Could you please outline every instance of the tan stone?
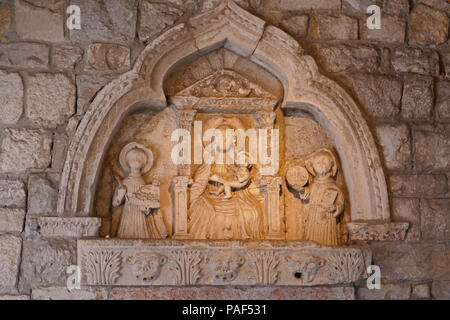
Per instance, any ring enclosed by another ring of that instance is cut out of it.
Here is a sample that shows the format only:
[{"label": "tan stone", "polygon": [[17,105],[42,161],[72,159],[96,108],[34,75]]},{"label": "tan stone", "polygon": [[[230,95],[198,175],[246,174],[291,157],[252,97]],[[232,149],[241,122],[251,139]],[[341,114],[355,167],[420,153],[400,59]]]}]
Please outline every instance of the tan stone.
[{"label": "tan stone", "polygon": [[450,81],[438,81],[436,84],[436,116],[438,121],[446,121],[450,120]]},{"label": "tan stone", "polygon": [[105,288],[97,287],[89,287],[77,289],[69,290],[68,291],[67,287],[62,286],[60,287],[40,287],[32,289],[31,296],[32,300],[106,300],[108,297],[108,292]]},{"label": "tan stone", "polygon": [[0,123],[8,124],[12,124],[17,123],[21,116],[23,112],[23,86],[21,76],[17,73],[7,73],[0,70]]},{"label": "tan stone", "polygon": [[421,4],[418,4],[410,14],[409,31],[409,43],[415,45],[438,45],[446,41],[448,37],[449,19],[445,13]]},{"label": "tan stone", "polygon": [[51,159],[50,153],[52,140],[52,135],[49,131],[30,129],[5,129],[2,134],[3,138],[0,154],[0,172],[9,172],[20,173],[32,168],[41,169],[47,168],[49,166]]},{"label": "tan stone", "polygon": [[60,42],[64,40],[63,15],[61,14],[51,12],[45,9],[39,9],[28,4],[20,0],[15,0],[15,20],[16,32],[21,39],[28,40],[37,40],[55,42]]},{"label": "tan stone", "polygon": [[362,71],[373,72],[377,71],[378,67],[379,54],[375,48],[371,46],[361,45],[341,45],[319,44],[314,44],[312,54],[316,57],[318,64],[328,72],[355,71]]},{"label": "tan stone", "polygon": [[130,49],[127,47],[118,45],[110,44],[91,44],[88,49],[87,54],[86,62],[86,66],[88,69],[99,70],[112,70],[118,72],[122,72],[128,70],[130,67]]},{"label": "tan stone", "polygon": [[331,16],[319,14],[314,14],[311,19],[311,35],[314,39],[329,40],[335,39],[340,40],[349,40],[358,38],[358,24],[357,20],[344,15],[335,16]]},{"label": "tan stone", "polygon": [[23,183],[19,181],[9,180],[0,180],[0,202],[2,206],[23,208],[25,207],[26,199],[25,187]]},{"label": "tan stone", "polygon": [[10,15],[11,9],[9,5],[5,3],[0,5],[0,42],[3,42],[7,40],[7,38],[4,34],[8,31],[10,24],[11,20]]},{"label": "tan stone", "polygon": [[430,285],[426,283],[424,284],[420,284],[413,286],[412,297],[412,299],[416,300],[425,299],[429,299],[431,296],[430,289]]},{"label": "tan stone", "polygon": [[421,220],[420,211],[420,206],[419,199],[407,198],[398,198],[394,197],[391,202],[392,208],[392,219],[395,221],[401,222],[405,221],[410,223],[410,225],[406,235],[406,239],[412,241],[416,241],[420,240],[420,218]]},{"label": "tan stone", "polygon": [[21,209],[9,208],[0,208],[0,232],[19,232],[19,233],[23,231],[24,220],[25,216],[25,210]]},{"label": "tan stone", "polygon": [[448,170],[450,167],[450,161],[448,154],[450,150],[450,146],[448,140],[450,129],[450,125],[437,125],[432,127],[419,127],[413,130],[413,137],[415,153],[414,156],[415,165],[419,170],[426,171],[431,171]]},{"label": "tan stone", "polygon": [[432,297],[436,299],[443,300],[450,300],[450,281],[433,281],[432,286]]},{"label": "tan stone", "polygon": [[377,136],[383,152],[386,168],[393,170],[402,170],[410,168],[411,147],[410,146],[411,140],[409,132],[409,128],[405,125],[394,126],[388,125],[382,125],[376,127]]},{"label": "tan stone", "polygon": [[296,15],[282,20],[281,23],[282,28],[293,36],[296,37],[304,37],[307,35],[309,18],[307,15]]},{"label": "tan stone", "polygon": [[431,77],[415,75],[407,75],[404,81],[402,101],[402,108],[401,113],[403,118],[410,120],[423,120],[430,119],[433,111],[434,100],[433,93],[433,78]]},{"label": "tan stone", "polygon": [[162,3],[151,3],[147,1],[141,1],[140,16],[138,31],[138,36],[141,41],[145,41],[155,36],[165,29],[171,26],[183,15],[183,11],[176,7],[170,4]]},{"label": "tan stone", "polygon": [[372,40],[389,43],[404,43],[405,39],[406,27],[406,22],[402,19],[394,16],[382,15],[381,22],[381,29],[368,29],[365,23],[360,23],[360,29],[361,39],[368,40]]},{"label": "tan stone", "polygon": [[420,209],[421,207],[421,225],[422,237],[425,239],[429,239],[446,240],[450,239],[450,199],[422,199]]},{"label": "tan stone", "polygon": [[0,295],[0,300],[29,300],[30,298],[29,296],[25,295]]},{"label": "tan stone", "polygon": [[26,94],[27,100],[26,117],[39,126],[53,128],[66,122],[71,115],[75,113],[75,87],[72,80],[63,74],[39,73],[27,78],[27,85]]},{"label": "tan stone", "polygon": [[383,10],[387,13],[389,14],[400,15],[405,15],[409,13],[410,5],[408,0],[383,0],[384,2]]},{"label": "tan stone", "polygon": [[0,66],[5,67],[47,67],[49,60],[49,48],[45,45],[41,44],[27,43],[0,43],[0,51],[3,55],[0,55]]},{"label": "tan stone", "polygon": [[411,286],[407,284],[382,284],[380,289],[373,289],[373,290],[363,287],[357,289],[357,299],[360,300],[409,300],[411,296]]},{"label": "tan stone", "polygon": [[100,75],[84,74],[76,76],[77,92],[77,113],[80,114],[84,113],[86,110],[89,102],[94,98],[98,91],[115,77],[111,75]]},{"label": "tan stone", "polygon": [[19,268],[19,264],[21,259],[22,239],[19,237],[14,236],[5,234],[6,235],[0,235],[0,266],[2,266],[2,271],[0,274],[0,293],[9,293],[15,291],[15,287],[17,283],[17,280]]},{"label": "tan stone", "polygon": [[305,0],[301,1],[295,0],[269,0],[265,2],[265,6],[270,9],[291,10],[301,10],[322,9],[335,10],[339,10],[341,6],[341,0]]},{"label": "tan stone", "polygon": [[30,215],[54,215],[56,210],[56,206],[58,191],[58,183],[56,175],[32,174],[29,179],[28,186],[28,191],[29,193],[27,205],[28,205],[27,214]]},{"label": "tan stone", "polygon": [[437,196],[442,195],[448,192],[448,186],[447,179],[445,175],[424,175],[419,175],[394,175],[390,176],[390,189],[393,194],[401,196],[415,196],[419,197],[424,196],[428,197],[433,196]]},{"label": "tan stone", "polygon": [[359,1],[351,0],[342,0],[342,11],[346,13],[361,13],[366,14],[367,12],[367,8],[371,5],[377,5],[381,7],[381,4],[382,0],[357,0]]},{"label": "tan stone", "polygon": [[416,73],[427,75],[435,75],[439,74],[439,58],[438,54],[434,51],[430,50],[422,50],[418,48],[402,47],[394,49],[391,55],[391,59],[392,65],[395,71],[399,73],[403,72],[407,72]]},{"label": "tan stone", "polygon": [[64,45],[66,46],[58,46],[53,48],[52,53],[52,63],[55,67],[65,69],[73,69],[82,58],[83,54],[83,50],[81,48],[74,46],[70,46]]}]

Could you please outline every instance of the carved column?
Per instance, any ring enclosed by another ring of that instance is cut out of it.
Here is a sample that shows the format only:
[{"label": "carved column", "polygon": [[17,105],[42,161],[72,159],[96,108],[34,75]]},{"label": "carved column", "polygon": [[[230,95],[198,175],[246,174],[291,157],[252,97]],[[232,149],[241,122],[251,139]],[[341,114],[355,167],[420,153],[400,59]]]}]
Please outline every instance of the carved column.
[{"label": "carved column", "polygon": [[172,181],[172,186],[171,184],[173,198],[174,202],[174,210],[173,233],[172,238],[177,239],[188,239],[188,186],[190,182],[190,176],[176,176]]},{"label": "carved column", "polygon": [[[196,110],[188,109],[176,109],[176,113],[178,118],[178,124],[179,128],[187,130],[191,135],[191,140],[192,138],[192,132],[191,132],[194,119],[197,112]],[[189,164],[181,164],[178,169],[179,171],[179,175],[182,176],[189,176],[191,172],[190,173],[191,165]]]},{"label": "carved column", "polygon": [[265,193],[266,202],[267,226],[267,232],[266,239],[270,239],[279,240],[285,239],[284,231],[282,225],[280,207],[280,193],[282,182],[282,177],[273,177],[267,176],[262,178],[262,183]]}]

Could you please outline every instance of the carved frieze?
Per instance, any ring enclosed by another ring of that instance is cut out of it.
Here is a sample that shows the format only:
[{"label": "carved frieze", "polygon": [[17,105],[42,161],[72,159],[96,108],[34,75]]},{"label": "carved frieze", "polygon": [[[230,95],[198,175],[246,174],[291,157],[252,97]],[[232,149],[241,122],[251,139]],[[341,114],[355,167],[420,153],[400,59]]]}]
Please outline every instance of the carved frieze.
[{"label": "carved frieze", "polygon": [[74,217],[70,218],[56,217],[38,217],[38,224],[40,228],[40,234],[47,237],[89,237],[98,236],[98,232],[101,225],[101,218],[93,217]]},{"label": "carved frieze", "polygon": [[378,241],[387,241],[404,240],[409,226],[409,222],[389,222],[376,224],[372,224],[363,222],[354,222],[350,223],[347,223],[347,227],[349,234],[349,240]]}]

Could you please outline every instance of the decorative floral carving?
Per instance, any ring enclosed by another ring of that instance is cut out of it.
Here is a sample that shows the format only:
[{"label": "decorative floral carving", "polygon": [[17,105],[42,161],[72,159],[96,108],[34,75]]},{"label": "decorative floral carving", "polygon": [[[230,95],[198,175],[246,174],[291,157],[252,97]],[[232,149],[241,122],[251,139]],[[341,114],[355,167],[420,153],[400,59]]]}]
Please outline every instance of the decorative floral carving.
[{"label": "decorative floral carving", "polygon": [[229,283],[236,279],[240,268],[245,262],[245,258],[237,253],[231,252],[219,252],[207,259],[211,264],[212,271],[213,275],[213,282],[222,282]]},{"label": "decorative floral carving", "polygon": [[355,281],[360,278],[364,270],[364,259],[362,253],[358,252],[343,252],[339,253],[332,254],[326,258],[327,262],[326,261],[327,272],[330,278],[340,283],[346,283],[350,282]]},{"label": "decorative floral carving", "polygon": [[186,285],[196,284],[201,276],[201,270],[199,265],[202,260],[201,252],[197,251],[171,251],[171,258],[169,261],[169,268],[173,273],[175,277],[175,284]]},{"label": "decorative floral carving", "polygon": [[152,281],[156,280],[159,276],[161,272],[162,266],[167,263],[167,258],[166,256],[151,252],[141,252],[127,258],[126,262],[132,265],[132,271],[134,276],[138,279],[144,281]]},{"label": "decorative floral carving", "polygon": [[278,255],[273,251],[262,251],[260,252],[251,252],[248,254],[249,260],[249,265],[251,266],[251,270],[252,274],[249,276],[249,280],[255,284],[270,285],[275,284],[278,279],[279,272],[277,269],[280,261]]},{"label": "decorative floral carving", "polygon": [[364,223],[347,223],[347,228],[349,232],[349,238],[352,240],[358,240],[369,241],[374,240],[379,241],[383,241],[404,240],[409,227],[409,223],[405,222],[400,222],[398,223],[370,224]]},{"label": "decorative floral carving", "polygon": [[104,249],[97,250],[93,250],[89,251],[83,253],[81,258],[84,267],[83,274],[86,274],[88,284],[99,285],[109,285],[114,284],[117,279],[120,275],[119,272],[121,268],[122,259],[120,251],[112,251]]},{"label": "decorative floral carving", "polygon": [[292,274],[295,278],[300,279],[304,283],[308,283],[313,281],[315,277],[317,272],[320,268],[324,266],[325,260],[317,256],[309,254],[298,254],[294,255],[285,257],[285,261],[288,262],[289,267],[292,272]]},{"label": "decorative floral carving", "polygon": [[58,236],[77,237],[98,236],[98,231],[101,225],[101,218],[81,217],[71,218],[49,217],[38,217],[38,223],[40,227],[40,233],[44,236]]}]

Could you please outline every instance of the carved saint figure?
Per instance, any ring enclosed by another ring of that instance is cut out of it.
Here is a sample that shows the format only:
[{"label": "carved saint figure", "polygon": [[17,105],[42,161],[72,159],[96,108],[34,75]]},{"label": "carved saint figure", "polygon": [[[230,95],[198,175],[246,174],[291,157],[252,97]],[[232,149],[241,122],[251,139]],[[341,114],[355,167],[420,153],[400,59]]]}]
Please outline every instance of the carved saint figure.
[{"label": "carved saint figure", "polygon": [[[113,196],[112,202],[115,208],[123,204],[123,208],[121,208],[113,214],[113,233],[119,238],[139,238],[162,239],[168,236],[166,228],[159,209],[160,205],[159,200],[159,183],[146,184],[143,178],[144,175],[150,171],[153,163],[153,155],[150,149],[138,143],[133,142],[126,145],[122,150],[119,157],[119,161],[122,168],[129,172],[128,176],[122,180],[120,177],[116,177],[118,185]],[[123,178],[123,175],[118,172],[117,173]]]},{"label": "carved saint figure", "polygon": [[305,164],[307,171],[314,177],[309,185],[305,186],[309,179],[301,178],[301,183],[292,182],[288,180],[289,184],[299,192],[300,198],[306,202],[306,206],[304,232],[304,240],[309,240],[317,242],[324,245],[340,245],[337,221],[338,217],[342,214],[344,207],[344,197],[342,192],[336,184],[334,177],[337,175],[337,162],[332,152],[326,149],[321,149],[316,152],[306,159]]},{"label": "carved saint figure", "polygon": [[[204,164],[198,168],[194,176],[194,182],[191,188],[188,226],[191,239],[263,239],[262,214],[259,202],[254,195],[250,193],[248,186],[251,182],[251,174],[248,165],[227,164],[227,157],[232,157],[235,150],[234,142],[227,141],[228,145],[219,143],[213,151],[224,157],[224,164]],[[243,123],[238,119],[220,116],[208,120],[205,127],[220,130],[225,138],[227,129],[244,129]]]}]

